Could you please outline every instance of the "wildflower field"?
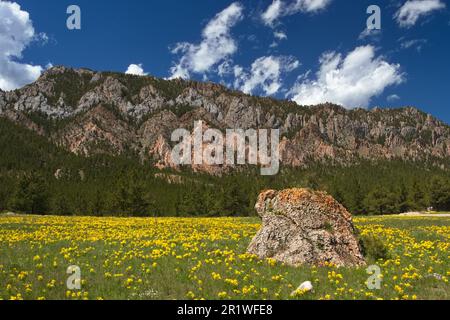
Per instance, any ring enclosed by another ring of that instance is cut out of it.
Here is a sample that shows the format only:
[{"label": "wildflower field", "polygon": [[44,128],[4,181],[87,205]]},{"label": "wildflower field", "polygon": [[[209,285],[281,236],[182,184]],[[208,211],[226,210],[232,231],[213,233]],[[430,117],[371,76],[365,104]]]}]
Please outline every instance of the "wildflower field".
[{"label": "wildflower field", "polygon": [[[257,218],[115,218],[24,216],[0,216],[0,299],[450,299],[450,218],[438,217],[362,217],[354,219],[361,236],[372,236],[381,241],[385,247],[384,257],[377,259],[369,256],[368,264],[377,264],[381,272],[377,277],[380,281],[380,289],[368,289],[366,282],[370,276],[365,267],[356,269],[338,268],[332,265],[317,267],[304,266],[299,268],[285,266],[270,259],[260,260],[254,256],[246,254],[246,247],[261,225]],[[67,268],[72,265],[79,266],[81,290],[67,289]],[[297,286],[304,281],[312,281],[314,292],[296,291]]]}]

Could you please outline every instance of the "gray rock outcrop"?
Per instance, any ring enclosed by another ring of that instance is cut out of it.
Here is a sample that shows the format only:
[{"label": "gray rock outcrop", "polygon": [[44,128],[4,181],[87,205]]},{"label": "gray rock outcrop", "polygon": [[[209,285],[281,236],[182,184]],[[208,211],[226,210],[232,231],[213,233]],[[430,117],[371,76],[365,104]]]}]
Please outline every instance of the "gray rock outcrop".
[{"label": "gray rock outcrop", "polygon": [[258,213],[262,218],[262,228],[254,238],[248,248],[248,252],[256,255],[260,258],[271,258],[291,266],[298,266],[303,264],[320,266],[328,262],[340,266],[354,267],[364,265],[365,261],[360,248],[352,221],[352,216],[346,209],[330,196],[322,192],[314,192],[307,189],[289,189],[281,191],[268,190],[261,193],[255,207]]}]

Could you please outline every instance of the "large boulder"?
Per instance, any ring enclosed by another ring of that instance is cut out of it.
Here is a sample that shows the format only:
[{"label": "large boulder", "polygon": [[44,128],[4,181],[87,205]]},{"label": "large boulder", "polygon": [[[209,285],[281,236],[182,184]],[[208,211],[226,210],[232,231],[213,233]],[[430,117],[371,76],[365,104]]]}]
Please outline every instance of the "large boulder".
[{"label": "large boulder", "polygon": [[306,189],[289,189],[281,191],[269,190],[260,193],[255,207],[262,220],[262,227],[252,241],[247,251],[261,258],[271,258],[289,265],[296,266],[306,264],[319,266],[329,262],[339,266],[360,266],[366,264],[356,236],[351,214],[332,197],[323,192],[317,192]]}]

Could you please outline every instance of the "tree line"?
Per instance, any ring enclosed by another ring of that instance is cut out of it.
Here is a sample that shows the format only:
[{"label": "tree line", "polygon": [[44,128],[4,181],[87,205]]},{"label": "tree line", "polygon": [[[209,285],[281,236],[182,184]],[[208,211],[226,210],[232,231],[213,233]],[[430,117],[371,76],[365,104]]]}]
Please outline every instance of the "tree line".
[{"label": "tree line", "polygon": [[[220,177],[211,177],[204,175],[182,175],[180,183],[170,183],[163,178],[155,178],[154,170],[135,169],[117,176],[88,178],[84,181],[79,178],[67,178],[57,179],[51,176],[45,176],[40,171],[22,172],[13,178],[0,175],[0,209],[34,214],[75,215],[121,216],[255,216],[254,205],[260,191],[267,188],[281,189],[291,187],[304,187],[327,191],[355,215],[393,214],[410,211],[423,210],[429,207],[442,211],[450,211],[450,178],[436,173],[426,178],[410,177],[407,168],[402,174],[394,165],[390,170],[384,169],[386,176],[382,177],[378,176],[375,181],[369,177],[377,171],[363,167],[333,168],[337,175],[329,179],[328,174],[322,176],[316,172],[304,170],[302,173],[290,170],[276,178],[269,179],[253,174],[237,173]],[[365,176],[354,177],[352,170],[367,172]]]},{"label": "tree line", "polygon": [[143,163],[131,155],[116,156],[100,155],[87,158],[71,154],[49,143],[46,139],[0,118],[0,148],[2,152],[0,159],[0,211],[11,211],[35,214],[116,216],[255,216],[254,205],[258,195],[264,189],[281,189],[293,187],[303,187],[326,191],[333,196],[355,215],[393,214],[432,207],[436,210],[450,211],[450,173],[430,164],[409,162],[399,160],[374,162],[364,161],[350,167],[315,164],[306,169],[282,168],[278,176],[262,177],[256,168],[249,168],[218,177],[186,171],[161,171],[154,169],[151,163]]}]

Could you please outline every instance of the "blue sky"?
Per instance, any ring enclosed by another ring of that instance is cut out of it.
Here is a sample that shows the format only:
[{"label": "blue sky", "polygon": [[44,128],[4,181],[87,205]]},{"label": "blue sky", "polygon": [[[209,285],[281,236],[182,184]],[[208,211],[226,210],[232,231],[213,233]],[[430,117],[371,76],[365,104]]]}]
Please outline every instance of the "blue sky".
[{"label": "blue sky", "polygon": [[[450,123],[450,23],[449,4],[444,0],[273,0],[248,1],[202,0],[129,1],[83,0],[23,0],[15,1],[21,8],[9,6],[12,2],[0,1],[0,71],[0,87],[5,90],[30,82],[49,64],[124,72],[143,72],[159,77],[183,76],[198,80],[209,80],[257,95],[267,95],[294,100],[303,105],[327,101],[339,103],[347,107],[402,106],[408,105],[415,106]],[[374,4],[381,8],[381,31],[362,36],[366,29],[367,7]],[[66,9],[71,3],[81,7],[81,30],[68,30],[66,26]],[[5,28],[8,15],[18,19],[19,11],[29,13],[29,18],[21,16],[16,28]],[[33,35],[28,35],[32,25]],[[19,35],[27,31],[27,36]]]}]

